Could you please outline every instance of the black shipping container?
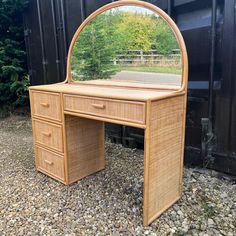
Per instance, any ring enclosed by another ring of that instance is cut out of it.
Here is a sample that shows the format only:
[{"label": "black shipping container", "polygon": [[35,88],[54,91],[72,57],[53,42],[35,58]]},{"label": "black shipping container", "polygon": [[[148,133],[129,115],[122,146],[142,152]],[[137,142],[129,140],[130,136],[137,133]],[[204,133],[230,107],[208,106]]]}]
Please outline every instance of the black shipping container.
[{"label": "black shipping container", "polygon": [[[235,80],[236,74],[235,58],[236,54],[236,45],[235,41],[236,35],[236,4],[234,0],[149,0],[154,4],[166,11],[174,20],[183,34],[187,47],[189,59],[189,72],[187,118],[185,150],[185,160],[188,164],[204,166],[236,175],[236,100],[235,96],[236,86]],[[63,81],[66,75],[66,64],[68,47],[74,33],[84,19],[95,10],[112,1],[100,0],[31,0],[24,17],[25,29],[25,38],[27,49],[28,63],[31,85],[48,84]],[[107,124],[107,135],[115,142],[121,142],[125,145],[143,147],[143,131],[129,127]]]}]

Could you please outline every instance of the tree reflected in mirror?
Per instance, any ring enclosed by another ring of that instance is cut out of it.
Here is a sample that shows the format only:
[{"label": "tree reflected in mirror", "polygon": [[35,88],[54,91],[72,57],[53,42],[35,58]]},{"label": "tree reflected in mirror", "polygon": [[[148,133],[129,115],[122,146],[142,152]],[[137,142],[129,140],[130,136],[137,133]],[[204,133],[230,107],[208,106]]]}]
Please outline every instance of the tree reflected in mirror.
[{"label": "tree reflected in mirror", "polygon": [[100,80],[126,81],[140,83],[155,83],[181,85],[181,78],[182,70],[180,50],[175,36],[172,30],[166,22],[158,15],[152,11],[145,8],[134,6],[122,6],[104,12],[96,17],[85,26],[79,35],[75,43],[72,54],[72,79],[77,81]]}]

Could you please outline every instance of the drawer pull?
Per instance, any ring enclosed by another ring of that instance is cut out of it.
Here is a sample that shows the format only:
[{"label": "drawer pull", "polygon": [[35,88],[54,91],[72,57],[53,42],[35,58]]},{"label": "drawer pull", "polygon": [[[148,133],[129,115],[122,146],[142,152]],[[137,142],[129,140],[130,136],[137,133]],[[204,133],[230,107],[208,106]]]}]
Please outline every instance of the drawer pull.
[{"label": "drawer pull", "polygon": [[46,160],[44,160],[45,163],[49,165],[53,165],[53,162]]},{"label": "drawer pull", "polygon": [[92,104],[93,107],[100,109],[105,109],[105,105],[103,104]]},{"label": "drawer pull", "polygon": [[49,106],[49,104],[47,103],[40,103],[41,106],[46,107],[48,108]]},{"label": "drawer pull", "polygon": [[43,132],[42,133],[43,135],[49,137],[51,137],[51,133]]}]

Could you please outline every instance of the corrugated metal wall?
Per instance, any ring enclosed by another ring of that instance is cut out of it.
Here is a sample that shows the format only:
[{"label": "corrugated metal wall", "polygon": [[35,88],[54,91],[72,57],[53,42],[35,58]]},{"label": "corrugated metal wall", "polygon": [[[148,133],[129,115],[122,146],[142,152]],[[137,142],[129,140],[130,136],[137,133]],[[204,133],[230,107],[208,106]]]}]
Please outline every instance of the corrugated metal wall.
[{"label": "corrugated metal wall", "polygon": [[[236,174],[236,101],[235,96],[236,86],[235,81],[236,69],[235,65],[236,46],[234,42],[235,36],[235,0],[151,0],[150,2],[165,10],[175,21],[179,27],[185,39],[189,57],[189,74],[188,105],[186,139],[186,153],[185,158],[188,163],[199,164],[229,173]],[[112,1],[102,0],[31,0],[30,5],[25,15],[25,31],[30,79],[32,85],[53,83],[65,80],[65,72],[67,52],[73,34],[85,17],[101,6]],[[108,125],[108,132],[111,138],[129,144],[142,144],[143,131],[136,129],[112,125]]]}]

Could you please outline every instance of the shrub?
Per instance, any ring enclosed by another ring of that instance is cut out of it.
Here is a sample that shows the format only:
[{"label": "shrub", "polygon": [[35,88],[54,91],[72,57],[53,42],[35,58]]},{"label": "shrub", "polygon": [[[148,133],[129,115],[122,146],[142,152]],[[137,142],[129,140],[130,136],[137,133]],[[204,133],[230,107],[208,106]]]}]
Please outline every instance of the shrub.
[{"label": "shrub", "polygon": [[11,110],[17,107],[21,106],[25,106],[29,104],[28,93],[27,89],[29,82],[27,74],[26,57],[24,38],[23,21],[23,10],[27,7],[28,0],[0,0],[0,66],[0,110]]}]

